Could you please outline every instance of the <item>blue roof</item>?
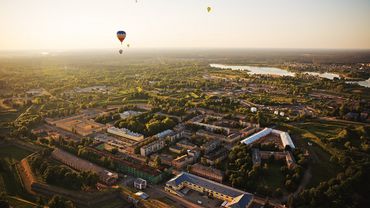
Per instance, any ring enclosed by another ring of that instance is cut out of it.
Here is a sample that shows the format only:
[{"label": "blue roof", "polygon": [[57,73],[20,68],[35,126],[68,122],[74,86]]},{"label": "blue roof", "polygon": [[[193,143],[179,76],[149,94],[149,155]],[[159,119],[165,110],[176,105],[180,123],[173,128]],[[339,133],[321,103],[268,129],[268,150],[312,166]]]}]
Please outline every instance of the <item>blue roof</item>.
[{"label": "blue roof", "polygon": [[244,194],[232,199],[234,200],[226,204],[226,207],[235,208],[246,208],[251,203],[253,199],[253,195],[251,194]]}]

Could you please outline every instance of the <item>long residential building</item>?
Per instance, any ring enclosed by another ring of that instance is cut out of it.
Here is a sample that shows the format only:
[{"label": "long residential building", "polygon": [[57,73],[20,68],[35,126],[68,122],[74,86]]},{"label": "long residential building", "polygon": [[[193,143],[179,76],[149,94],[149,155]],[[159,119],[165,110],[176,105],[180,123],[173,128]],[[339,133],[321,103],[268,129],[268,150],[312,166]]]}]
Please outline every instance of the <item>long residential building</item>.
[{"label": "long residential building", "polygon": [[182,197],[184,195],[179,191],[184,188],[188,188],[198,192],[200,192],[218,199],[223,200],[222,207],[233,208],[246,208],[250,207],[253,201],[254,196],[251,194],[216,182],[185,172],[183,172],[178,175],[170,180],[166,183],[165,190],[173,194],[178,195]]},{"label": "long residential building", "polygon": [[190,172],[196,175],[221,183],[223,181],[224,177],[224,175],[222,171],[214,168],[205,166],[198,163],[195,164],[190,167]]},{"label": "long residential building", "polygon": [[82,171],[90,171],[96,173],[101,181],[107,184],[111,184],[115,182],[118,178],[118,174],[110,171],[101,167],[90,162],[80,158],[65,151],[58,148],[55,148],[51,154],[53,158],[77,170]]},{"label": "long residential building", "polygon": [[139,142],[143,140],[144,140],[144,136],[141,134],[133,132],[127,129],[123,128],[122,129],[114,127],[111,127],[107,129],[107,132],[112,134],[126,138]]},{"label": "long residential building", "polygon": [[155,152],[156,152],[165,147],[166,144],[164,139],[158,139],[148,144],[141,147],[140,150],[140,154],[143,156],[147,156]]},{"label": "long residential building", "polygon": [[163,178],[163,172],[160,171],[145,164],[146,163],[136,161],[131,158],[126,159],[120,158],[106,152],[102,151],[92,148],[88,148],[88,150],[92,151],[97,154],[101,156],[104,156],[110,158],[116,165],[117,171],[123,173],[131,175],[135,177],[142,178],[152,183],[159,183]]},{"label": "long residential building", "polygon": [[192,122],[192,124],[202,127],[207,130],[210,131],[214,132],[215,131],[225,132],[226,134],[230,134],[230,128],[219,126],[214,125],[210,124],[203,123],[199,122]]}]

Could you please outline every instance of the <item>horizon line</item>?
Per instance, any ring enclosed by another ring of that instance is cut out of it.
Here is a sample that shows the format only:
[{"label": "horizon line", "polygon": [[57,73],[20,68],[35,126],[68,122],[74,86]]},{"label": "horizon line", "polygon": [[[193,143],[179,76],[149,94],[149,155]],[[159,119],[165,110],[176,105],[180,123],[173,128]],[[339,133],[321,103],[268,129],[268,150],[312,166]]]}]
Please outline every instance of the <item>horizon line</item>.
[{"label": "horizon line", "polygon": [[[305,50],[328,51],[370,51],[370,48],[318,48],[300,47],[292,48],[274,47],[270,48],[266,47],[229,47],[231,48],[225,47],[140,47],[136,48],[134,47],[130,47],[125,50],[287,50],[285,51],[294,50]],[[0,49],[0,52],[62,52],[67,52],[90,51],[101,51],[112,50],[116,50],[119,48],[80,48],[58,49],[45,49],[39,48],[41,49]]]}]

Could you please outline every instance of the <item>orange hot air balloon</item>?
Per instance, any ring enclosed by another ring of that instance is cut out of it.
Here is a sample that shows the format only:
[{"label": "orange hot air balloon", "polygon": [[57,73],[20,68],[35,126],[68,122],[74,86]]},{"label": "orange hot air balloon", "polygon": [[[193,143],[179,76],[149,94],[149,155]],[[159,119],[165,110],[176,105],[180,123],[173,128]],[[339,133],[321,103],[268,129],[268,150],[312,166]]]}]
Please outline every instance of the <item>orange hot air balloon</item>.
[{"label": "orange hot air balloon", "polygon": [[117,37],[120,41],[121,43],[122,45],[122,43],[126,37],[126,32],[124,31],[118,31],[117,33]]}]

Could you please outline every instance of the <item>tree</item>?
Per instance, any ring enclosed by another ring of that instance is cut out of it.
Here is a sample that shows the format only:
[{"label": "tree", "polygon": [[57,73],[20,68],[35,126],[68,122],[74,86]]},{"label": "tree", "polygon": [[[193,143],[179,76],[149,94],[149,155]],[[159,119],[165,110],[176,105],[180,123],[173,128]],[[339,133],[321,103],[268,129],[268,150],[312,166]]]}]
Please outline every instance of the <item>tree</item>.
[{"label": "tree", "polygon": [[154,160],[154,168],[159,168],[161,165],[161,160],[159,156],[156,156]]},{"label": "tree", "polygon": [[0,195],[0,208],[8,208],[10,207],[7,199],[7,195],[6,192],[1,192]]},{"label": "tree", "polygon": [[45,204],[45,203],[41,197],[38,197],[36,201],[36,204],[39,206],[37,207],[43,208]]},{"label": "tree", "polygon": [[112,148],[111,151],[112,154],[117,154],[118,153],[118,149],[116,148]]},{"label": "tree", "polygon": [[75,207],[71,201],[68,201],[61,197],[57,195],[54,195],[50,200],[48,203],[49,208],[75,208]]}]

